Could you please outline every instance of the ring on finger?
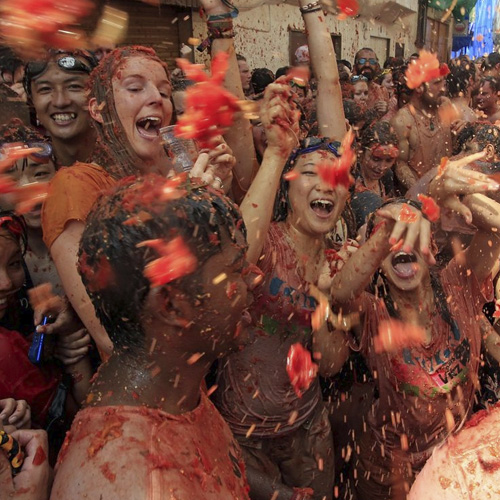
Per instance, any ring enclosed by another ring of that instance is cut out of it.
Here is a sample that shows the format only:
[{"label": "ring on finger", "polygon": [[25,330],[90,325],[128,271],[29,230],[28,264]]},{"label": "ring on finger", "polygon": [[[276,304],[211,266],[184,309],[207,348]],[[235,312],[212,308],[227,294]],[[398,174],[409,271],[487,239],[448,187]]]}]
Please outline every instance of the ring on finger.
[{"label": "ring on finger", "polygon": [[214,176],[214,181],[217,181],[219,184],[219,189],[223,189],[223,182],[221,178],[217,176]]}]

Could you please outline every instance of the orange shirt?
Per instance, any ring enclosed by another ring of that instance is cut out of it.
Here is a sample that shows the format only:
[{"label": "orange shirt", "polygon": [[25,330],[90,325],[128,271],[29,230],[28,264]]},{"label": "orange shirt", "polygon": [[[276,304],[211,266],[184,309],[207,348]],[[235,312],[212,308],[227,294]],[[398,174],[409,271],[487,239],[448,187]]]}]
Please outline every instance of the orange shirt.
[{"label": "orange shirt", "polygon": [[85,221],[94,204],[101,195],[115,185],[117,181],[102,168],[97,165],[77,162],[73,166],[60,169],[51,181],[48,196],[44,203],[42,210],[43,239],[49,251],[54,242],[64,230],[67,224],[72,221]]}]

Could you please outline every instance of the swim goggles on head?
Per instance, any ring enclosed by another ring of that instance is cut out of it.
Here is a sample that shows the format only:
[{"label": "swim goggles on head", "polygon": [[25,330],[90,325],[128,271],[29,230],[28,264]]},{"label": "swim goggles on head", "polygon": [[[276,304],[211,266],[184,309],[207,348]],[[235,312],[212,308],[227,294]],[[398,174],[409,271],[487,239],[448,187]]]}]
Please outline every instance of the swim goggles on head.
[{"label": "swim goggles on head", "polygon": [[30,152],[27,157],[33,161],[40,163],[46,163],[53,159],[53,149],[50,143],[44,142],[29,142],[25,143],[5,143],[0,146],[0,158],[4,158],[8,156],[8,149],[11,148],[32,149],[36,149],[37,151]]},{"label": "swim goggles on head", "polygon": [[362,82],[368,82],[368,78],[362,75],[353,75],[350,80],[352,84],[354,84],[361,81]]}]

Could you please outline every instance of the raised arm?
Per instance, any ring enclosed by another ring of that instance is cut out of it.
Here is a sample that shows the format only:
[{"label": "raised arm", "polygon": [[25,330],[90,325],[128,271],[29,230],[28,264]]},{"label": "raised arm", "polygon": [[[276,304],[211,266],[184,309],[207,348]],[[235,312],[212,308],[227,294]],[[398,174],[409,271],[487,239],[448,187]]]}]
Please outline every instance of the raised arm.
[{"label": "raised arm", "polygon": [[[250,122],[243,113],[238,113],[233,124],[224,137],[237,160],[233,170],[233,194],[236,201],[240,202],[249,188],[258,166],[255,153],[251,126]],[[232,35],[231,30],[221,34],[226,38],[213,38],[211,53],[212,57],[221,52],[227,52],[229,56],[229,66],[225,81],[225,87],[241,100],[245,99],[241,83],[233,38],[225,36]],[[216,33],[215,28],[219,22],[220,26],[230,26],[233,18],[227,17],[219,21],[211,20],[211,16],[229,15],[232,10],[220,0],[202,0],[202,4],[208,19],[208,24],[209,35]]]},{"label": "raised arm", "polygon": [[[480,284],[488,277],[497,261],[500,254],[500,238],[498,234],[500,227],[500,205],[482,193],[500,190],[500,185],[486,175],[464,168],[470,163],[483,157],[484,153],[478,153],[450,163],[442,174],[437,176],[431,183],[429,187],[429,194],[440,204],[462,215],[467,223],[473,223],[477,230],[470,245],[463,253],[466,268],[472,270]],[[462,200],[458,197],[462,195]]]},{"label": "raised arm", "polygon": [[398,137],[400,153],[395,168],[395,174],[399,181],[406,189],[410,189],[418,180],[417,176],[409,166],[410,150],[410,145],[409,138],[410,130],[406,118],[406,113],[400,110],[393,119],[391,123]]},{"label": "raised arm", "polygon": [[300,5],[306,29],[309,50],[313,72],[318,82],[318,87],[316,101],[319,135],[335,140],[341,141],[346,132],[345,119],[343,109],[342,96],[333,42],[325,20],[322,10],[317,10],[320,6],[320,1],[312,2],[313,6],[309,8],[311,4],[310,0],[298,0]]},{"label": "raised arm", "polygon": [[268,142],[261,166],[241,205],[241,209],[247,230],[247,239],[249,246],[247,253],[247,260],[252,263],[258,263],[273,214],[274,202],[278,189],[282,172],[289,155],[297,142],[298,126],[298,113],[294,108],[291,98],[291,91],[289,86],[276,83],[267,86],[262,107],[262,122],[266,130]]}]

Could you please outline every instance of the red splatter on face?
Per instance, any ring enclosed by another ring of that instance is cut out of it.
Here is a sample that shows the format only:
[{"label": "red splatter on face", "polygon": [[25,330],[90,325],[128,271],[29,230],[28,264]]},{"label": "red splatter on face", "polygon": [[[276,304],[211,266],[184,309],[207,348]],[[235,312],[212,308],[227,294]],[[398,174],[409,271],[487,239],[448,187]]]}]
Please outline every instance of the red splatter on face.
[{"label": "red splatter on face", "polygon": [[38,446],[35,455],[33,459],[33,465],[36,466],[42,465],[46,461],[47,457],[45,452],[43,448],[40,446]]},{"label": "red splatter on face", "polygon": [[439,62],[436,55],[425,50],[420,51],[418,59],[412,59],[405,74],[407,87],[411,89],[417,88],[424,83],[446,76],[450,72],[448,66]]},{"label": "red splatter on face", "polygon": [[291,344],[287,357],[286,370],[293,388],[298,397],[302,397],[302,391],[307,390],[317,375],[318,366],[312,361],[311,353],[299,343]]},{"label": "red splatter on face", "polygon": [[332,161],[326,161],[322,162],[317,165],[317,172],[321,179],[332,187],[342,186],[348,189],[353,183],[353,179],[350,173],[351,166],[356,158],[351,146],[354,139],[354,134],[350,129],[343,138],[342,145],[342,153],[341,157]]},{"label": "red splatter on face", "polygon": [[440,208],[434,200],[430,197],[422,194],[418,194],[418,198],[422,203],[422,210],[423,214],[427,217],[430,222],[435,222],[439,219],[440,215]]},{"label": "red splatter on face", "polygon": [[144,275],[149,279],[153,287],[161,286],[195,271],[197,266],[197,259],[191,252],[185,243],[182,237],[178,236],[169,242],[160,239],[143,241],[139,246],[148,246],[153,248],[161,256],[147,265],[144,271]]},{"label": "red splatter on face", "polygon": [[177,59],[177,64],[186,74],[187,78],[198,82],[187,89],[185,99],[185,112],[179,119],[175,127],[175,134],[182,138],[197,140],[202,148],[211,148],[217,136],[222,135],[232,123],[234,113],[240,109],[236,97],[223,88],[222,84],[228,67],[228,53],[222,52],[216,55],[212,61],[212,77],[208,76],[199,65],[194,65],[183,59]]},{"label": "red splatter on face", "polygon": [[298,179],[300,174],[295,170],[292,170],[283,175],[284,180],[288,181],[292,181]]}]

